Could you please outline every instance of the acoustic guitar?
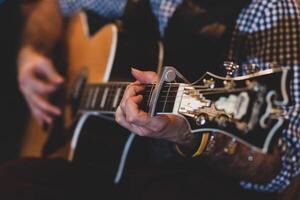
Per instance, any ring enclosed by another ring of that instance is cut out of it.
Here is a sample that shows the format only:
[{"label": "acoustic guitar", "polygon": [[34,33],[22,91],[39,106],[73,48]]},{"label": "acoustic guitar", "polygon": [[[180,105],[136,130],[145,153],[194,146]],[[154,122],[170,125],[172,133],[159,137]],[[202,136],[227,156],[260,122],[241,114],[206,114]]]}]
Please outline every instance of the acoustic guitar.
[{"label": "acoustic guitar", "polygon": [[[257,71],[254,65],[248,67],[247,75],[231,76],[238,69],[236,65],[227,61],[226,66],[229,73],[224,77],[207,72],[194,83],[190,83],[173,67],[160,68],[160,79],[158,83],[145,85],[144,97],[141,106],[153,116],[160,114],[171,114],[178,115],[186,119],[192,132],[198,134],[212,131],[227,135],[259,152],[266,153],[270,150],[272,141],[284,126],[287,113],[285,107],[290,104],[288,86],[290,70],[286,67],[274,66],[262,71]],[[110,24],[103,26],[96,34],[90,35],[85,14],[79,13],[70,23],[67,46],[68,52],[68,65],[66,90],[64,91],[63,116],[51,129],[50,137],[48,143],[48,153],[52,153],[58,146],[54,143],[61,139],[61,146],[66,147],[69,160],[76,159],[77,147],[85,135],[81,133],[85,123],[90,116],[95,116],[113,120],[113,115],[129,82],[123,82],[121,78],[116,82],[112,77],[114,69],[119,69],[122,64],[122,70],[128,72],[127,77],[130,77],[130,66],[135,66],[141,64],[145,66],[160,66],[162,55],[161,45],[155,41],[149,43],[142,39],[131,46],[120,31],[120,25]],[[131,59],[125,59],[124,50],[129,58],[135,58],[142,54],[142,61]],[[60,135],[66,135],[65,139],[60,137]],[[105,132],[105,126],[102,131]]]}]

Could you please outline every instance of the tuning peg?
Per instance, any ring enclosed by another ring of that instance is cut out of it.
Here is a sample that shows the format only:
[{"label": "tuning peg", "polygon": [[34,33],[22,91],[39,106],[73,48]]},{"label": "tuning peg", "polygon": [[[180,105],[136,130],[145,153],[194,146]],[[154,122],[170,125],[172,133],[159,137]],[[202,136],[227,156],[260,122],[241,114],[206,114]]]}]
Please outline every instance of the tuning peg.
[{"label": "tuning peg", "polygon": [[202,126],[207,123],[207,122],[209,118],[207,114],[205,113],[201,113],[197,115],[196,118],[196,123],[198,126]]},{"label": "tuning peg", "polygon": [[272,63],[267,63],[267,64],[266,68],[269,69],[280,68],[281,67],[278,63],[274,62],[270,62]]},{"label": "tuning peg", "polygon": [[241,67],[237,64],[233,62],[227,61],[226,60],[223,64],[223,65],[225,68],[227,75],[227,76],[232,77],[234,77],[237,73],[240,68]]},{"label": "tuning peg", "polygon": [[244,73],[248,75],[248,74],[252,74],[258,72],[260,69],[258,65],[256,64],[249,64],[245,66],[243,70],[244,72]]},{"label": "tuning peg", "polygon": [[215,119],[215,120],[217,123],[219,125],[223,127],[226,127],[230,119],[227,115],[223,114],[219,114]]}]

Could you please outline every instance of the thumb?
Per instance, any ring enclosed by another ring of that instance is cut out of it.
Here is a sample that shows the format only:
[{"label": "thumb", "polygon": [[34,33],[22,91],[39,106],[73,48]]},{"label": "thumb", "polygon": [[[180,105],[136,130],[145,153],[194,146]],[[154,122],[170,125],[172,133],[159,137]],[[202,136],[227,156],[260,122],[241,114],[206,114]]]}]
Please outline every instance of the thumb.
[{"label": "thumb", "polygon": [[48,81],[53,83],[55,84],[59,84],[63,83],[64,80],[62,76],[58,74],[58,73],[55,69],[51,61],[46,59],[44,60],[37,65],[39,65],[39,69],[40,71],[45,77]]},{"label": "thumb", "polygon": [[136,79],[142,83],[150,84],[156,82],[158,78],[157,74],[155,72],[149,71],[141,71],[137,69],[133,68],[132,67],[131,73],[132,71],[132,74]]}]

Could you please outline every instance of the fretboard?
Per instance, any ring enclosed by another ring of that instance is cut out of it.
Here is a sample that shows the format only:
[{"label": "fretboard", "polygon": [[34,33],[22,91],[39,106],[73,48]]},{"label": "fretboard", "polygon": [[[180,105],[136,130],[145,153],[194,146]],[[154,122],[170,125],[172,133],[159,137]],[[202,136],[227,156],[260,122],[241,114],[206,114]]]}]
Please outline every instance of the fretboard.
[{"label": "fretboard", "polygon": [[[101,84],[90,84],[85,87],[81,96],[79,106],[79,111],[89,112],[110,113],[114,113],[122,99],[124,93],[129,83],[105,83]],[[172,112],[175,101],[178,88],[178,84],[165,84],[160,93],[156,106],[156,112],[161,113],[167,113]],[[151,98],[155,85],[151,84],[147,84],[149,85],[144,85],[144,90],[142,93],[143,99],[140,105],[145,112],[148,112],[149,107]]]}]

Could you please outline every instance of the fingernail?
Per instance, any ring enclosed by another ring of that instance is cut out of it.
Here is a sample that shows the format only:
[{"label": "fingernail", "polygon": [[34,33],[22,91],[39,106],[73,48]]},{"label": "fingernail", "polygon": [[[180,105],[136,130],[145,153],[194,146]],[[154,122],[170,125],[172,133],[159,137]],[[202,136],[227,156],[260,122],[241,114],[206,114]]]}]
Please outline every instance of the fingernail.
[{"label": "fingernail", "polygon": [[55,74],[53,81],[54,81],[58,83],[60,83],[64,81],[64,78],[58,74]]},{"label": "fingernail", "polygon": [[61,115],[61,110],[56,110],[56,114],[59,115]]},{"label": "fingernail", "polygon": [[65,80],[61,77],[58,77],[57,80],[59,83],[63,83],[64,81]]},{"label": "fingernail", "polygon": [[135,72],[141,72],[141,71],[133,67],[131,67],[131,70]]}]

